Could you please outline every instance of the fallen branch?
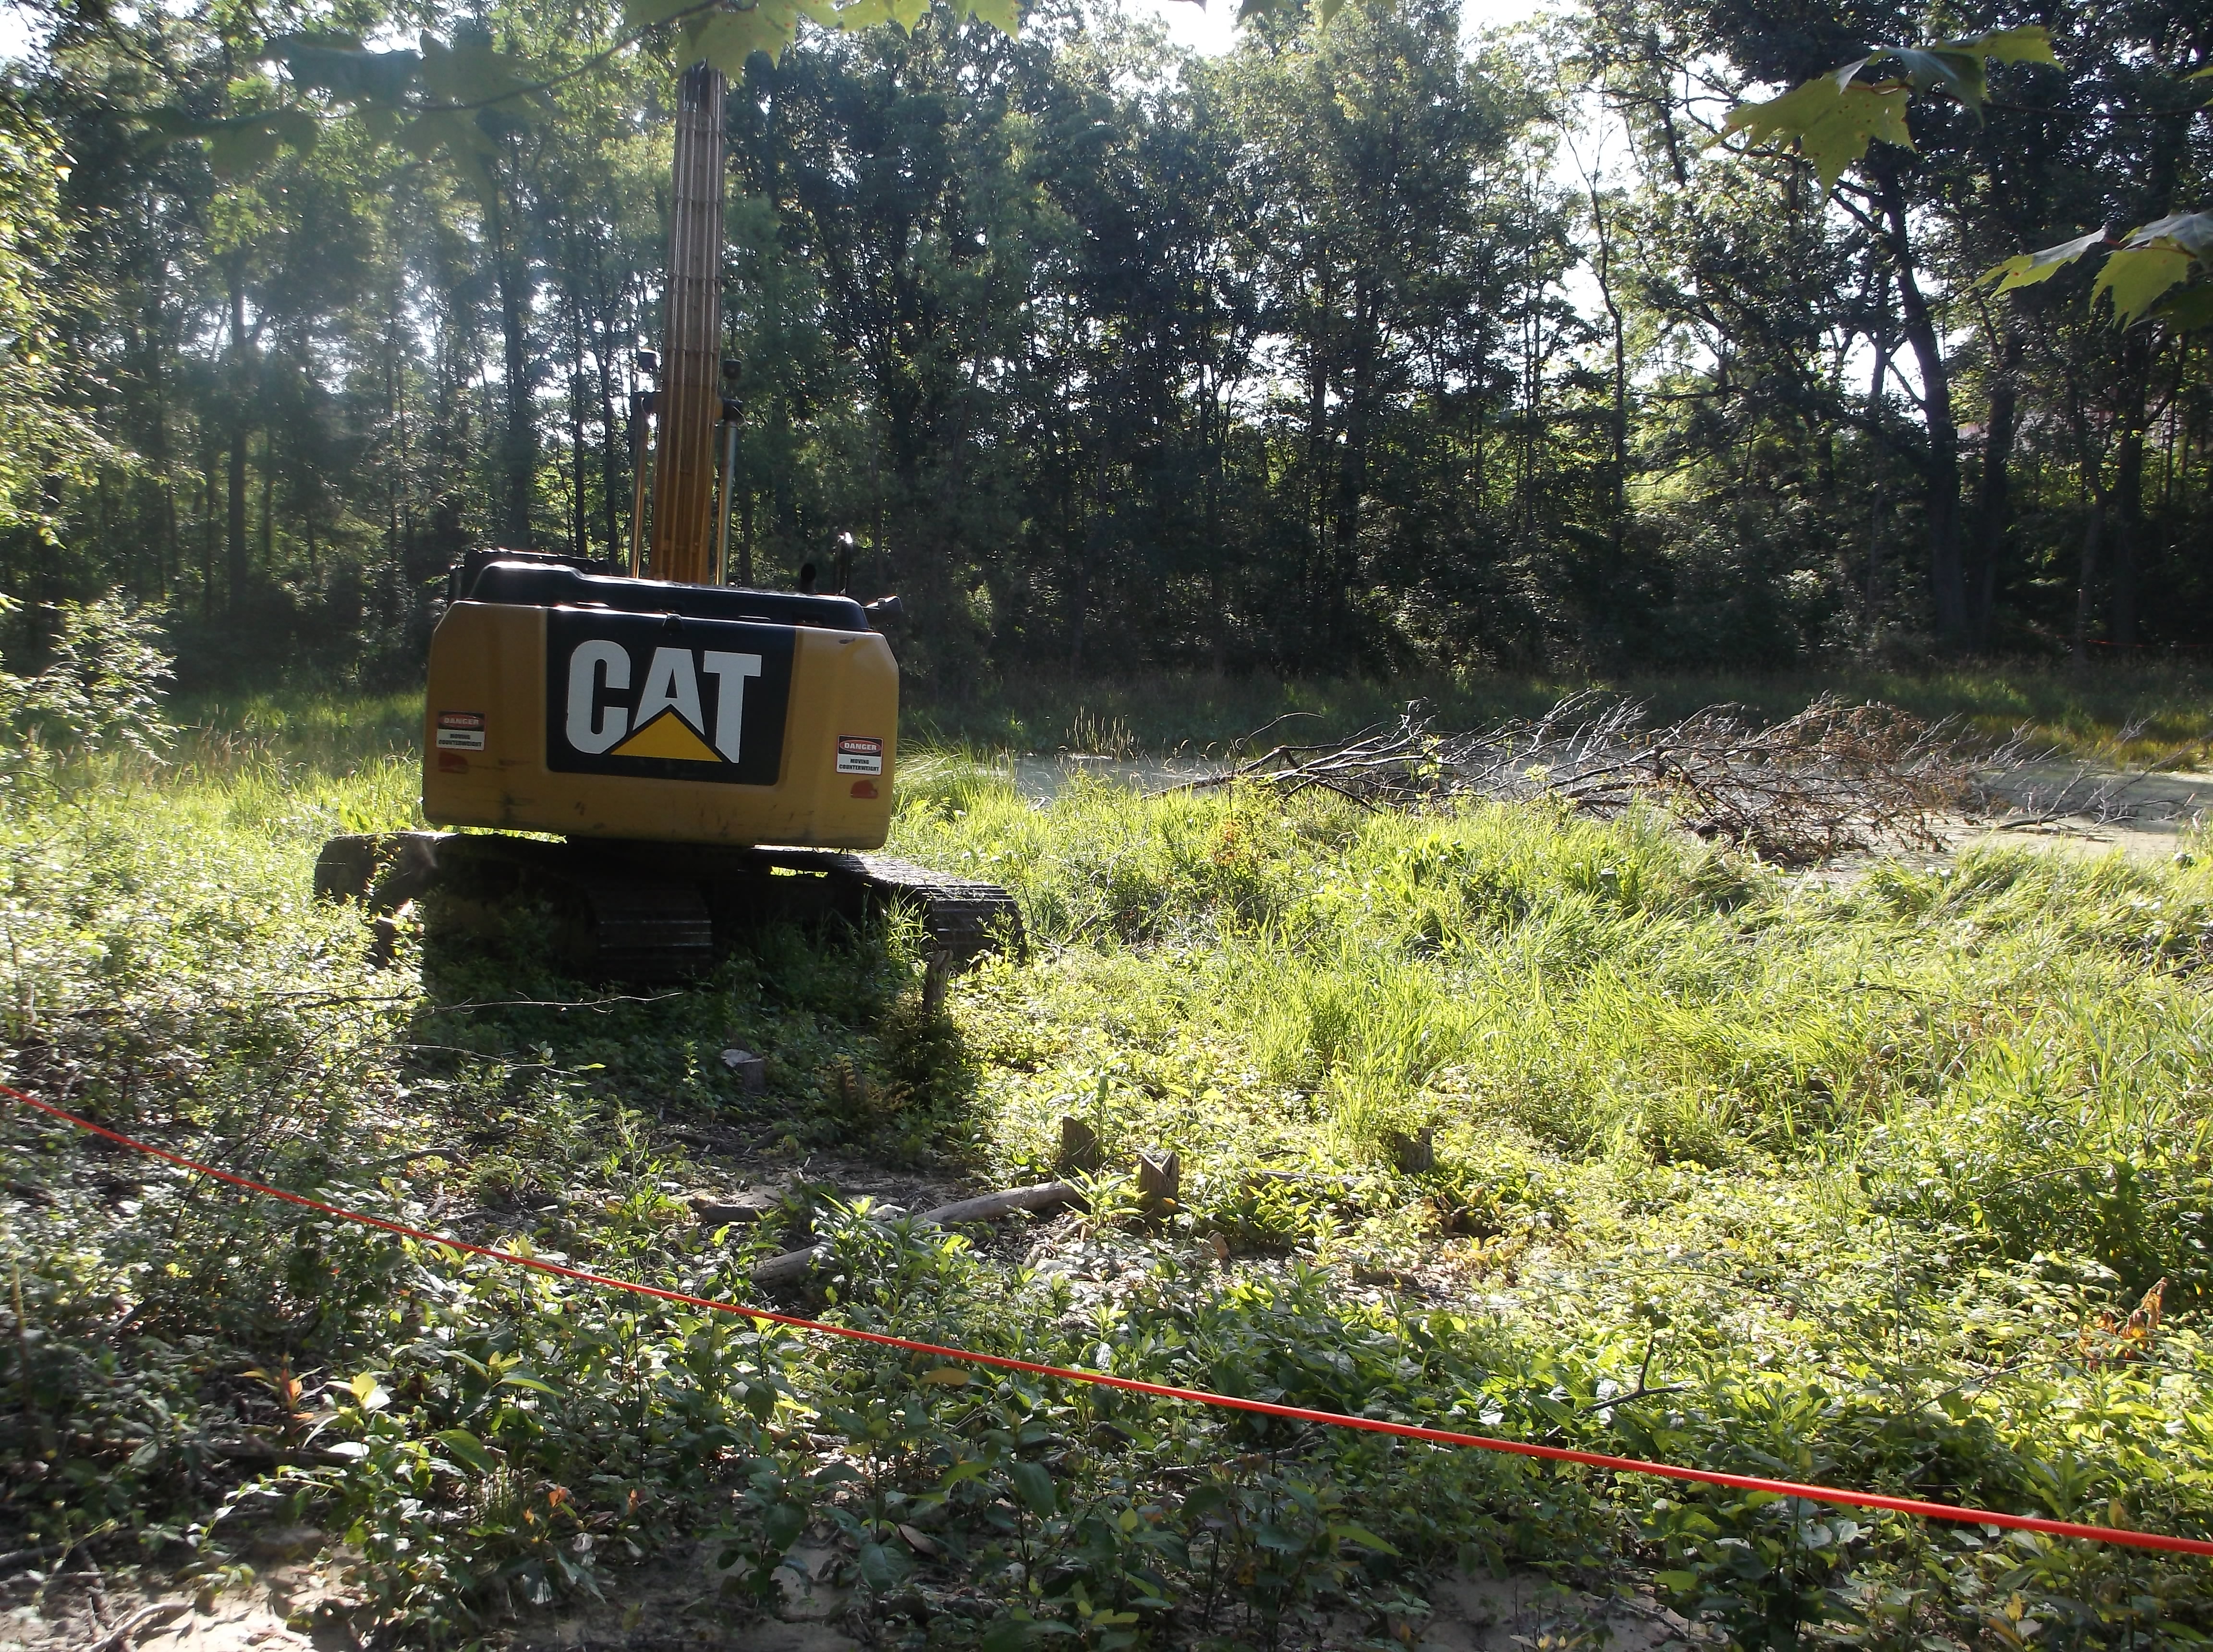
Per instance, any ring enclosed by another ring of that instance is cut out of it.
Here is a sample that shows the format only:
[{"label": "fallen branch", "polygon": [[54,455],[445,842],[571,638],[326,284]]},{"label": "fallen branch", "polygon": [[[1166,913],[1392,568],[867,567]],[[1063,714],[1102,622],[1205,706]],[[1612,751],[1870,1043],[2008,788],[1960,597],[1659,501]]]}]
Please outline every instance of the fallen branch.
[{"label": "fallen branch", "polygon": [[348,1466],[352,1460],[335,1452],[312,1447],[291,1448],[259,1437],[248,1436],[206,1441],[206,1449],[223,1461],[279,1466]]},{"label": "fallen branch", "polygon": [[129,1646],[134,1635],[159,1621],[163,1621],[191,1610],[190,1600],[171,1600],[153,1603],[138,1610],[115,1630],[94,1644],[90,1652],[119,1652]]},{"label": "fallen branch", "polygon": [[40,1560],[65,1554],[75,1545],[71,1544],[50,1544],[0,1554],[0,1571],[23,1564],[34,1564]]},{"label": "fallen branch", "polygon": [[1588,692],[1565,698],[1538,719],[1513,719],[1478,732],[1440,732],[1417,701],[1393,723],[1375,725],[1339,743],[1279,746],[1226,771],[1171,789],[1259,784],[1289,796],[1319,789],[1374,809],[1441,808],[1466,798],[1557,802],[1608,819],[1642,802],[1668,809],[1697,835],[1730,842],[1785,863],[1807,863],[1890,839],[1936,850],[1945,843],[1935,818],[1968,796],[1970,766],[1951,724],[1929,725],[1886,704],[1847,705],[1826,698],[1784,722],[1759,726],[1734,706],[1712,706],[1665,727],[1651,728],[1640,704]]},{"label": "fallen branch", "polygon": [[[1010,1189],[960,1201],[928,1210],[912,1219],[917,1226],[944,1228],[991,1221],[1018,1211],[1039,1211],[1080,1201],[1080,1192],[1069,1183],[1056,1181],[1030,1186]],[[771,1257],[753,1267],[751,1277],[755,1284],[775,1284],[803,1277],[826,1258],[832,1247],[827,1241]],[[887,1215],[878,1220],[887,1222],[899,1219]]]}]

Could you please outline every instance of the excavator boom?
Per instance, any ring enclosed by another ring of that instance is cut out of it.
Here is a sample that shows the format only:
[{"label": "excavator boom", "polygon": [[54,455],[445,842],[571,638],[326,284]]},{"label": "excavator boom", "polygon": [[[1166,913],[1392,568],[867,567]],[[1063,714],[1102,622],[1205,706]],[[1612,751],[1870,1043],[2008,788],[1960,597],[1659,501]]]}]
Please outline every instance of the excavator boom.
[{"label": "excavator boom", "polygon": [[667,287],[665,291],[649,572],[655,579],[703,585],[715,580],[716,428],[721,418],[721,271],[725,179],[724,76],[704,63],[689,68],[681,77],[674,138]]}]

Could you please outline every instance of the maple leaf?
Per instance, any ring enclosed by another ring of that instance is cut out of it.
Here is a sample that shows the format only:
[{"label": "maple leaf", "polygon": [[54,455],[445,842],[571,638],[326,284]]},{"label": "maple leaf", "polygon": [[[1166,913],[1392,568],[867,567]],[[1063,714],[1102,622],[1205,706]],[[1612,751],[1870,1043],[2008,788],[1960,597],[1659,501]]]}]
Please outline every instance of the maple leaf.
[{"label": "maple leaf", "polygon": [[2151,314],[2165,322],[2173,331],[2186,332],[2213,326],[2213,283],[2201,283],[2170,291],[2154,305]]},{"label": "maple leaf", "polygon": [[1813,166],[1825,189],[1832,187],[1845,168],[1863,156],[1870,142],[1878,140],[1910,149],[1913,147],[1905,122],[1907,88],[1902,85],[1885,88],[1854,79],[1866,58],[1811,80],[1776,98],[1731,110],[1723,131],[1744,131],[1754,143],[1783,137],[1795,140],[1801,156]]},{"label": "maple leaf", "polygon": [[742,9],[718,10],[687,21],[685,30],[690,59],[707,62],[734,80],[742,76],[747,60],[755,51],[766,54],[773,64],[794,38],[799,9],[790,0],[765,0],[761,3]]},{"label": "maple leaf", "polygon": [[2002,293],[2038,284],[2051,278],[2093,248],[2107,243],[2108,238],[2102,227],[2080,237],[2039,251],[2015,255],[1986,271],[1976,278],[1978,285],[1997,283],[1995,291]]},{"label": "maple leaf", "polygon": [[1987,96],[1986,60],[2058,64],[2047,32],[2041,25],[2030,25],[1969,38],[1944,41],[1925,47],[1887,46],[1877,52],[1899,60],[1914,92],[1923,94],[1944,89],[1979,117]]},{"label": "maple leaf", "polygon": [[410,51],[369,52],[348,37],[291,35],[271,38],[263,48],[267,58],[282,64],[296,86],[323,91],[343,101],[399,108],[417,81],[421,62],[419,52]]},{"label": "maple leaf", "polygon": [[537,91],[539,75],[524,59],[477,40],[458,39],[450,44],[439,41],[426,32],[420,36],[422,77],[429,91],[438,102],[464,109],[475,109]]},{"label": "maple leaf", "polygon": [[2213,263],[2213,210],[2172,215],[2136,229],[2125,245],[2131,248],[2149,247],[2163,243],[2173,245],[2201,259]]},{"label": "maple leaf", "polygon": [[2158,244],[2143,247],[2127,247],[2112,253],[2100,273],[2091,292],[2094,304],[2100,294],[2111,296],[2116,320],[2125,327],[2143,316],[2167,291],[2186,278],[2193,261],[2190,253],[2175,246]]},{"label": "maple leaf", "polygon": [[984,21],[1010,38],[1017,37],[1020,27],[1021,0],[966,0],[966,15]]},{"label": "maple leaf", "polygon": [[623,0],[622,15],[625,29],[636,29],[667,21],[695,8],[696,0]]}]

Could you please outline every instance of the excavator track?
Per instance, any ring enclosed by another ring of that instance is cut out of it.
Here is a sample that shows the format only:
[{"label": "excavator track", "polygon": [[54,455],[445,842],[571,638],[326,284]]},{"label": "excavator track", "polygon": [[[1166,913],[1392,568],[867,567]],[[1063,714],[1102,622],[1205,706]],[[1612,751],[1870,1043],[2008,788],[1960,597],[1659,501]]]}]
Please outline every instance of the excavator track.
[{"label": "excavator track", "polygon": [[871,914],[904,908],[919,916],[935,965],[959,970],[993,949],[1020,954],[1025,945],[1020,911],[1009,893],[999,886],[951,876],[885,856],[806,849],[740,849],[621,840],[548,840],[492,834],[414,832],[333,837],[318,856],[314,887],[318,897],[362,905],[376,927],[378,954],[390,959],[405,913],[419,911],[428,935],[448,942],[491,939],[511,913],[529,910],[541,917],[563,966],[582,977],[649,984],[682,980],[703,972],[748,929],[772,922],[860,921]]}]

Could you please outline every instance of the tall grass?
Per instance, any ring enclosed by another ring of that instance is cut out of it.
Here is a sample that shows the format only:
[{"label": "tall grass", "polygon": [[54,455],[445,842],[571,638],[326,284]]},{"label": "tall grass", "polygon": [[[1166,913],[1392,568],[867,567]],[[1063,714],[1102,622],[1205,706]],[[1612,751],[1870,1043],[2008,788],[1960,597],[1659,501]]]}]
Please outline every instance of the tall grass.
[{"label": "tall grass", "polygon": [[[1146,798],[1091,782],[1033,803],[994,759],[924,750],[904,765],[893,849],[1015,890],[1033,948],[961,977],[937,1016],[898,936],[767,931],[685,991],[631,995],[561,978],[527,946],[427,968],[412,940],[380,971],[358,921],[308,898],[320,838],[417,819],[412,704],[266,704],[189,732],[166,767],[103,756],[36,771],[0,800],[0,1001],[12,1082],[345,1201],[728,1296],[781,1235],[691,1226],[683,1195],[750,1177],[820,1178],[824,1151],[951,1181],[1057,1174],[1061,1120],[1082,1118],[1104,1143],[1087,1213],[997,1247],[835,1211],[820,1309],[866,1324],[1146,1376],[1645,1454],[2198,1533],[2213,1529],[2213,1364],[2198,1329],[2213,1281],[2213,867],[2198,837],[2167,865],[1979,851],[1937,866],[1880,862],[1847,881],[1791,875],[1692,840],[1652,812],[1604,822],[1517,805],[1411,817],[1228,790]],[[976,1600],[1013,1645],[1030,1613],[1107,1645],[1089,1611],[1147,1587],[1149,1644],[1194,1643],[1192,1600],[1221,1582],[1249,1644],[1282,1638],[1286,1601],[1331,1602],[1407,1627],[1426,1567],[1472,1557],[1649,1582],[1740,1643],[2003,1644],[1993,1616],[2057,1646],[2173,1642],[2213,1627],[2213,1592],[2190,1565],[1826,1520],[1801,1507],[1275,1431],[1241,1420],[851,1359],[542,1283],[518,1284],[162,1177],[139,1186],[103,1154],[14,1114],[0,1123],[0,1249],[38,1338],[1,1337],[0,1535],[18,1549],[96,1537],[214,1569],[266,1507],[343,1531],[383,1621],[422,1638],[476,1634],[508,1604],[600,1585],[600,1557],[715,1539],[760,1589],[808,1523],[850,1533],[857,1601],[884,1635],[923,1525],[964,1606],[930,1626],[957,1646]],[[314,1437],[361,1451],[245,1491],[211,1442],[301,1442],[267,1394],[283,1369],[336,1375]],[[1145,1216],[1129,1183],[1137,1152],[1181,1155],[1179,1204]],[[734,1042],[767,1056],[760,1094],[715,1058]],[[2129,1313],[2164,1277],[2167,1322],[2131,1332]],[[1100,741],[1140,713],[1087,707]],[[1407,1168],[1407,1137],[1427,1128],[1436,1163]],[[50,1446],[76,1492],[48,1496]]]},{"label": "tall grass", "polygon": [[[2196,975],[2213,954],[2213,870],[1984,851],[1931,870],[1885,863],[1848,887],[1793,877],[1695,843],[1649,814],[1602,824],[1518,807],[1478,805],[1442,818],[1367,814],[1334,801],[1292,806],[1221,792],[1140,799],[1105,786],[1079,787],[1047,808],[1029,804],[989,771],[948,771],[906,793],[896,837],[902,850],[1010,885],[1046,955],[996,978],[978,1010],[997,1026],[1013,1020],[1034,1067],[1044,1022],[1058,1029],[1053,1077],[1010,1081],[1013,1094],[1079,1090],[1102,1040],[1174,1063],[1194,1046],[1221,1073],[1218,1137],[1257,1163],[1272,1151],[1383,1162],[1388,1133],[1431,1125],[1448,1155],[1472,1155],[1501,1127],[1568,1158],[1783,1171],[1818,1165],[1887,1176],[1916,1173],[1900,1151],[1943,1157],[1944,1210],[1960,1212],[2009,1181],[2121,1158],[2192,1187],[2203,1137],[2213,1015]],[[2148,1207],[2124,1222],[2044,1190],[2009,1202],[1992,1237],[2021,1256],[2057,1244],[2093,1253],[2139,1289],[2163,1272],[2203,1289],[2213,1275]],[[1006,1151],[1037,1161],[1051,1145],[1050,1110],[1016,1108],[1006,1119]]]}]

